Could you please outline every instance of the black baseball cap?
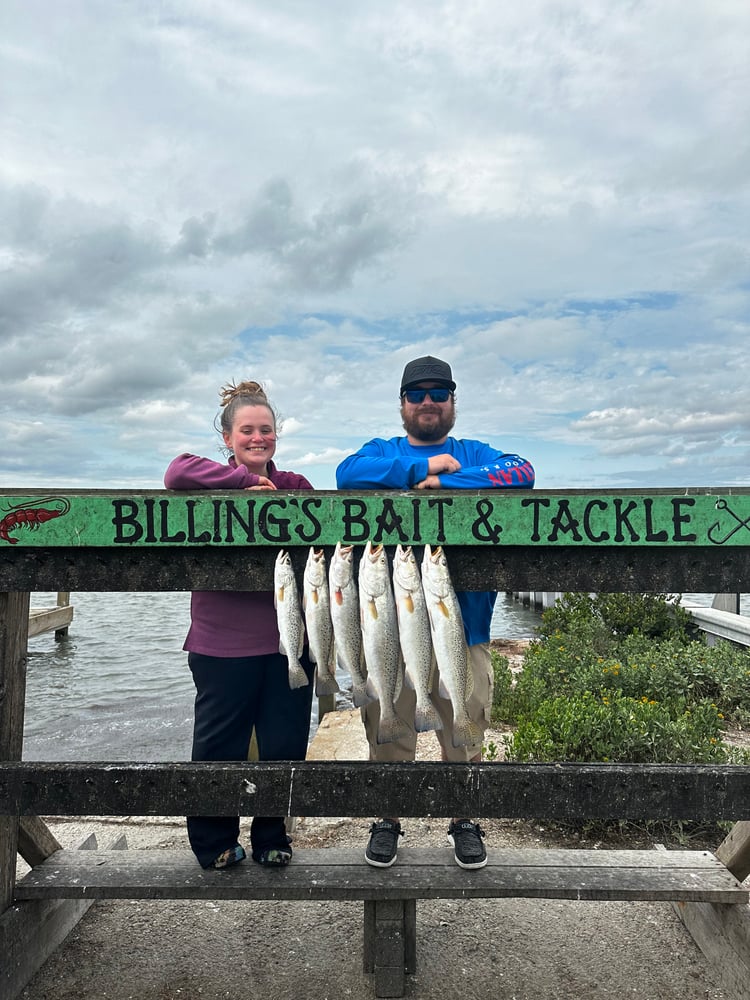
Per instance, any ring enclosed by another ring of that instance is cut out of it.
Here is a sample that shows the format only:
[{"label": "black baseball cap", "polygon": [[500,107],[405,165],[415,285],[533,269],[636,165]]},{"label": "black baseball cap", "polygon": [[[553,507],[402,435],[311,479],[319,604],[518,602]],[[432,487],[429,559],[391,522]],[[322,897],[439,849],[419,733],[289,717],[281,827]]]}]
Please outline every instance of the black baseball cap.
[{"label": "black baseball cap", "polygon": [[431,356],[425,356],[409,362],[406,366],[403,373],[400,392],[402,393],[407,389],[419,383],[427,381],[436,382],[452,391],[456,390],[456,384],[453,380],[450,366],[446,362]]}]

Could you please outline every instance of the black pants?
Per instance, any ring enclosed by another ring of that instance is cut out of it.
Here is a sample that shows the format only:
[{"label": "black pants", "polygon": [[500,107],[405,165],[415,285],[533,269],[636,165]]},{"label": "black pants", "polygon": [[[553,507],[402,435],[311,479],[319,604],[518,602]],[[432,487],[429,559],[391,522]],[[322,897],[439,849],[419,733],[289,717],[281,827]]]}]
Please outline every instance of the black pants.
[{"label": "black pants", "polygon": [[[253,727],[256,731],[260,760],[301,760],[305,758],[309,736],[314,669],[305,650],[301,662],[312,683],[292,691],[289,686],[287,658],[280,654],[233,658],[212,657],[189,652],[188,660],[196,689],[192,761],[246,761]],[[240,817],[191,817],[187,818],[188,834],[191,846],[200,864],[206,868],[225,850],[238,842]],[[286,845],[284,817],[254,817],[251,826],[251,847],[256,858],[264,849]]]}]

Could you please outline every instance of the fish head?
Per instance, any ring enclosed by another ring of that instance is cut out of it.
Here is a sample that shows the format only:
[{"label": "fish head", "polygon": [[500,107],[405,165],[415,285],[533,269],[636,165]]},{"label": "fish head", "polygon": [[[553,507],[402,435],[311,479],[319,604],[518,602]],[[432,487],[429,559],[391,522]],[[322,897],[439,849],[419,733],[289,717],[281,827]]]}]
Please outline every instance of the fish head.
[{"label": "fish head", "polygon": [[453,588],[444,549],[440,546],[436,546],[434,550],[426,544],[422,565],[422,579],[424,587],[437,595],[445,595]]},{"label": "fish head", "polygon": [[393,580],[405,590],[411,591],[419,587],[420,577],[416,559],[411,546],[404,547],[399,543],[395,551],[393,567]]},{"label": "fish head", "polygon": [[316,587],[320,587],[325,583],[326,575],[326,569],[325,552],[322,548],[317,550],[311,545],[307,559],[304,574],[305,579],[309,585]]},{"label": "fish head", "polygon": [[353,578],[354,566],[354,545],[343,545],[338,541],[331,559],[329,574],[330,589],[341,591],[349,586]]},{"label": "fish head", "polygon": [[370,599],[374,599],[384,594],[388,588],[388,564],[385,549],[382,545],[372,546],[368,539],[359,567],[359,583],[361,592]]},{"label": "fish head", "polygon": [[282,549],[277,555],[274,566],[274,583],[275,599],[282,602],[284,598],[284,590],[293,584],[296,584],[290,555],[287,551]]}]

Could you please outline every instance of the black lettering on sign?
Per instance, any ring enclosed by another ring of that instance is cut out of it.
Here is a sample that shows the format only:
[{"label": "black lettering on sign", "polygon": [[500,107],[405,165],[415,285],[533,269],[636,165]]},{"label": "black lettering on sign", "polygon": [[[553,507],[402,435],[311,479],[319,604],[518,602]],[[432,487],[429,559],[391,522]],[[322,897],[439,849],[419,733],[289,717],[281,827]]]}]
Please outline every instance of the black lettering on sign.
[{"label": "black lettering on sign", "polygon": [[490,499],[480,499],[476,504],[477,519],[472,524],[472,533],[474,537],[481,541],[490,541],[494,544],[498,544],[502,530],[501,526],[490,522],[490,517],[494,512],[494,505]]},{"label": "black lettering on sign", "polygon": [[682,506],[691,507],[695,505],[695,498],[676,498],[672,500],[673,512],[673,541],[678,542],[693,542],[697,540],[697,535],[693,533],[683,535],[681,525],[684,523],[689,523],[692,519],[690,514],[682,514]]},{"label": "black lettering on sign", "polygon": [[144,503],[146,518],[146,535],[144,541],[148,543],[155,543],[157,540],[155,526],[155,516],[154,512],[155,506],[155,498],[145,498]]},{"label": "black lettering on sign", "polygon": [[198,534],[196,533],[195,516],[195,508],[199,502],[195,500],[186,500],[188,529],[187,532],[187,540],[192,543],[208,543],[211,539],[211,531],[205,530]]},{"label": "black lettering on sign", "polygon": [[258,518],[258,528],[264,538],[271,542],[278,543],[284,543],[289,541],[291,537],[289,526],[291,520],[287,517],[280,517],[275,514],[273,509],[280,507],[282,511],[286,511],[286,499],[275,499],[263,502]]},{"label": "black lettering on sign", "polygon": [[181,543],[186,540],[186,531],[180,530],[171,535],[169,532],[169,500],[159,500],[160,512],[160,534],[159,541],[163,543],[171,543],[169,542]]},{"label": "black lettering on sign", "polygon": [[547,498],[540,498],[533,497],[521,499],[521,507],[527,507],[531,506],[533,509],[533,526],[532,530],[531,541],[536,542],[540,541],[541,537],[540,533],[539,516],[540,507],[550,507],[550,500]]},{"label": "black lettering on sign", "polygon": [[212,505],[213,507],[213,536],[212,540],[214,544],[220,544],[222,540],[222,521],[223,505],[220,500],[214,500]]},{"label": "black lettering on sign", "polygon": [[628,519],[629,515],[637,508],[636,502],[632,500],[628,502],[626,507],[623,510],[623,500],[620,498],[615,498],[614,503],[616,519],[616,528],[614,538],[615,541],[620,542],[624,541],[623,528],[627,528],[630,534],[630,540],[635,543],[641,538]]},{"label": "black lettering on sign", "polygon": [[114,543],[131,543],[139,541],[143,534],[143,528],[138,519],[139,509],[138,504],[131,500],[125,499],[114,499],[112,503],[114,510],[114,515],[112,521],[114,528]]},{"label": "black lettering on sign", "polygon": [[296,534],[305,542],[314,543],[320,536],[322,527],[320,522],[313,512],[312,508],[320,508],[322,504],[322,500],[315,498],[304,498],[301,503],[301,511],[304,516],[308,518],[310,525],[310,529],[306,532],[304,526],[300,524],[295,527]]},{"label": "black lettering on sign", "polygon": [[551,525],[552,529],[547,539],[552,542],[557,542],[560,534],[570,534],[573,540],[578,541],[582,541],[582,536],[578,530],[580,523],[572,514],[568,499],[562,499],[558,501],[557,513],[551,518]]},{"label": "black lettering on sign", "polygon": [[646,533],[645,537],[647,542],[663,542],[668,540],[668,533],[666,529],[659,531],[654,531],[653,518],[653,498],[645,498],[644,503],[646,527]]},{"label": "black lettering on sign", "polygon": [[600,499],[595,499],[587,502],[583,515],[583,530],[586,537],[591,541],[595,543],[600,543],[609,540],[610,534],[605,530],[595,533],[591,521],[593,511],[595,507],[605,512],[608,508],[607,503]]},{"label": "black lettering on sign", "polygon": [[367,512],[366,504],[362,500],[344,499],[344,506],[343,525],[344,543],[350,543],[365,542],[369,536],[369,526],[365,516]]},{"label": "black lettering on sign", "polygon": [[437,527],[436,532],[433,537],[437,543],[442,544],[446,541],[444,521],[444,507],[453,505],[453,500],[449,497],[431,497],[428,501],[428,506],[430,509],[437,508]]},{"label": "black lettering on sign", "polygon": [[255,500],[247,500],[247,519],[245,520],[238,509],[234,500],[229,499],[224,502],[224,507],[226,520],[225,527],[224,541],[229,542],[234,542],[234,523],[237,522],[245,532],[245,540],[248,542],[255,542],[254,518],[253,517],[255,504]]},{"label": "black lettering on sign", "polygon": [[375,516],[375,523],[377,527],[373,540],[376,544],[381,544],[384,536],[390,536],[393,532],[397,533],[399,542],[403,543],[407,541],[409,536],[403,531],[403,519],[397,512],[391,499],[382,497],[380,513]]},{"label": "black lettering on sign", "polygon": [[420,500],[416,498],[412,498],[413,522],[413,541],[417,543],[421,542],[420,521]]}]

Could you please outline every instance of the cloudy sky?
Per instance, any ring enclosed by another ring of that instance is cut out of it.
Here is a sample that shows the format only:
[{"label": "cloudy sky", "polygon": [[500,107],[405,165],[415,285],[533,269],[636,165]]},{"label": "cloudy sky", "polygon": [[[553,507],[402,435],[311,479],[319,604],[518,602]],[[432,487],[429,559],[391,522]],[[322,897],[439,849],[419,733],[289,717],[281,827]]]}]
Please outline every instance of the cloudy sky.
[{"label": "cloudy sky", "polygon": [[337,463],[367,438],[399,434],[398,383],[405,361],[428,352],[450,361],[458,384],[456,435],[479,438],[533,461],[541,488],[750,485],[750,411],[747,386],[750,325],[750,4],[745,0],[529,0],[520,5],[487,0],[273,0],[3,0],[0,23],[0,487],[160,487],[167,462],[182,450],[220,458],[215,422],[220,385],[233,378],[262,380],[285,420],[277,461],[331,490]]}]

